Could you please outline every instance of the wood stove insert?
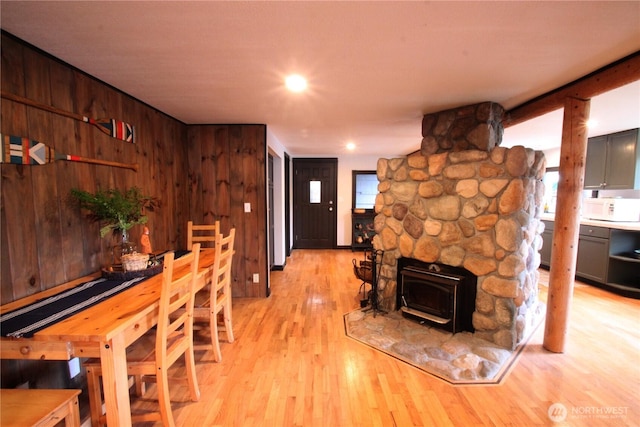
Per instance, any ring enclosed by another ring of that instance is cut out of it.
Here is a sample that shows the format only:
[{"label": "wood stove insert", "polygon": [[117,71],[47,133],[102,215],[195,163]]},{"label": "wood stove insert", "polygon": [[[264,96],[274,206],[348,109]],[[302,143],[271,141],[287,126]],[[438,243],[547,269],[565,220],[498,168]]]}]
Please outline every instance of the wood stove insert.
[{"label": "wood stove insert", "polygon": [[472,317],[475,307],[477,277],[465,269],[434,263],[425,263],[418,260],[407,258],[400,258],[398,268],[397,305],[406,317],[411,317],[432,326],[454,333],[462,331],[474,332]]}]

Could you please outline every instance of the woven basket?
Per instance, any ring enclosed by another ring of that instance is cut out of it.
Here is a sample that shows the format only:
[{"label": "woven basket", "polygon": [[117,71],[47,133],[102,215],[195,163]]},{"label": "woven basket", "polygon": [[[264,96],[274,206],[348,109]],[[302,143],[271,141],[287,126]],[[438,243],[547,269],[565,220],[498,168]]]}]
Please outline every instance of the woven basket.
[{"label": "woven basket", "polygon": [[148,264],[149,254],[133,253],[131,254],[127,254],[122,256],[122,263],[124,271],[138,271],[146,269]]}]

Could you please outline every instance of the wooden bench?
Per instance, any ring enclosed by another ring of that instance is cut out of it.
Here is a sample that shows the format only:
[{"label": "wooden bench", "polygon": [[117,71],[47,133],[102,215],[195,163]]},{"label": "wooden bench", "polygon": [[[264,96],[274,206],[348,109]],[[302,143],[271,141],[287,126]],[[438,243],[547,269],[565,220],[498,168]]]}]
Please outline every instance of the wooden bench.
[{"label": "wooden bench", "polygon": [[0,426],[27,426],[52,427],[64,420],[66,427],[80,427],[80,419],[78,401],[78,396],[82,390],[70,389],[0,389]]}]

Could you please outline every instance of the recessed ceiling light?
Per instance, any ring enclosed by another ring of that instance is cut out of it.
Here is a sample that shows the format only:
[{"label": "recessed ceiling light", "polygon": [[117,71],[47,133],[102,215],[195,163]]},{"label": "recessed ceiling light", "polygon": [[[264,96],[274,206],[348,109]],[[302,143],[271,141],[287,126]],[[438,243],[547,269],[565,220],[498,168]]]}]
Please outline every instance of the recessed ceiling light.
[{"label": "recessed ceiling light", "polygon": [[286,86],[290,91],[295,92],[301,92],[305,90],[307,86],[307,82],[305,78],[297,74],[289,75],[285,80]]},{"label": "recessed ceiling light", "polygon": [[354,150],[356,146],[355,145],[353,142],[350,142],[346,144],[346,146],[347,150],[352,151]]},{"label": "recessed ceiling light", "polygon": [[588,128],[590,128],[592,129],[597,127],[598,125],[598,121],[594,119],[589,119],[586,124]]}]

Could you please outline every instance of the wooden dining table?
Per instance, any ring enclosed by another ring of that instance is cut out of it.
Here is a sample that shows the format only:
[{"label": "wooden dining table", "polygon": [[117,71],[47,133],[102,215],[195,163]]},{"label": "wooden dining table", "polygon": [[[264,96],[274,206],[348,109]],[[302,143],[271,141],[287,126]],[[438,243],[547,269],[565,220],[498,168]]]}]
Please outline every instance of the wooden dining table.
[{"label": "wooden dining table", "polygon": [[[111,297],[37,332],[31,338],[0,338],[0,358],[6,359],[69,360],[76,357],[84,358],[99,357],[101,362],[107,422],[109,426],[131,426],[131,416],[126,357],[126,348],[146,332],[157,324],[162,281],[162,274],[157,274]],[[41,298],[50,296],[100,276],[98,272],[0,307],[0,313],[5,313],[27,305]],[[200,254],[197,291],[205,286],[213,266],[215,250],[205,249]]]}]

